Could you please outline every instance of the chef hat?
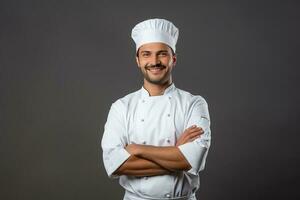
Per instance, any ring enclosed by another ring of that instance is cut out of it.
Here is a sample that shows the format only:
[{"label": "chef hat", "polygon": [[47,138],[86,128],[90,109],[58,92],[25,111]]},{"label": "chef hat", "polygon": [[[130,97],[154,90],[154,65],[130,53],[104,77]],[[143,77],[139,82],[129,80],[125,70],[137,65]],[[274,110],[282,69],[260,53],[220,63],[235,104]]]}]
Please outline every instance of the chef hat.
[{"label": "chef hat", "polygon": [[174,53],[176,50],[176,44],[178,37],[179,31],[177,27],[171,22],[167,20],[163,19],[150,19],[139,23],[135,26],[132,30],[131,36],[134,41],[136,44],[136,51],[138,50],[141,45],[148,43],[157,42],[161,42],[166,44],[173,49]]}]

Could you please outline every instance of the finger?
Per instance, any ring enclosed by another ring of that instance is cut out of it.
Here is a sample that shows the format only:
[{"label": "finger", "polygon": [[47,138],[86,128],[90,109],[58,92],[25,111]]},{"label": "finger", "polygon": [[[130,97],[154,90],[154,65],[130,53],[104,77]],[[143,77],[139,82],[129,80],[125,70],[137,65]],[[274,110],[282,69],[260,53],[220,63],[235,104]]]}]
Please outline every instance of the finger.
[{"label": "finger", "polygon": [[186,133],[186,135],[190,135],[194,133],[201,133],[205,132],[201,129],[194,129],[196,130],[192,130]]},{"label": "finger", "polygon": [[199,133],[200,134],[204,131],[200,128],[195,129],[191,130],[190,130],[183,133],[180,137],[180,138],[184,140],[186,138],[190,136],[188,135],[193,135]]},{"label": "finger", "polygon": [[184,139],[186,140],[181,141],[181,144],[183,144],[194,141],[195,139],[200,138],[200,135],[196,135],[196,136],[188,138]]},{"label": "finger", "polygon": [[186,137],[187,138],[189,139],[195,137],[200,136],[204,133],[200,131],[199,132],[195,132],[191,134]]},{"label": "finger", "polygon": [[193,125],[191,126],[184,130],[187,131],[197,127],[196,125]]},{"label": "finger", "polygon": [[188,140],[188,142],[191,142],[201,137],[199,136],[195,136],[197,137],[194,137]]},{"label": "finger", "polygon": [[196,131],[198,129],[192,128],[188,128],[190,129],[185,130],[182,135],[182,137],[184,137],[192,132]]},{"label": "finger", "polygon": [[190,139],[191,138],[198,136],[200,136],[202,134],[199,130],[198,132],[196,132],[189,134],[186,138]]},{"label": "finger", "polygon": [[192,129],[201,128],[199,127],[200,126],[194,125],[188,128],[189,130]]},{"label": "finger", "polygon": [[199,128],[195,128],[188,130],[183,133],[185,135],[186,135],[190,134],[194,132],[200,131],[203,129]]},{"label": "finger", "polygon": [[199,130],[203,129],[200,127],[196,127],[198,126],[191,128],[186,131],[190,132],[189,131]]},{"label": "finger", "polygon": [[191,134],[192,134],[196,132],[201,132],[199,133],[203,132],[202,128],[200,127],[195,127],[191,128],[191,126],[189,130],[188,128],[178,139],[179,140],[183,140],[183,141],[187,139],[188,139],[190,138],[186,138]]},{"label": "finger", "polygon": [[196,126],[198,125],[193,125],[184,130],[184,132],[194,129],[198,128],[200,128]]},{"label": "finger", "polygon": [[181,142],[179,143],[185,143],[189,141],[191,139],[196,137],[200,137],[200,132],[196,133],[198,132],[196,132],[190,135],[184,136],[186,137],[182,138],[179,140],[177,140]]}]

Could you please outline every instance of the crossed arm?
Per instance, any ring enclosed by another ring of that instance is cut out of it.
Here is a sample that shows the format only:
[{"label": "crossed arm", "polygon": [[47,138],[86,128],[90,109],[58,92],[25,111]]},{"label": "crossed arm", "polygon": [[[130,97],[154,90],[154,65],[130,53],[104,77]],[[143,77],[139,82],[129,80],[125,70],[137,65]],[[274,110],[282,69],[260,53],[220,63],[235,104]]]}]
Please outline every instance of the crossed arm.
[{"label": "crossed arm", "polygon": [[182,134],[177,141],[175,146],[171,146],[163,147],[147,145],[131,144],[126,146],[126,150],[132,155],[113,173],[119,175],[144,176],[151,176],[167,174],[173,173],[177,171],[189,170],[191,167],[187,161],[178,148],[178,146],[192,141],[199,137],[204,132],[201,128],[194,125],[185,130]]}]

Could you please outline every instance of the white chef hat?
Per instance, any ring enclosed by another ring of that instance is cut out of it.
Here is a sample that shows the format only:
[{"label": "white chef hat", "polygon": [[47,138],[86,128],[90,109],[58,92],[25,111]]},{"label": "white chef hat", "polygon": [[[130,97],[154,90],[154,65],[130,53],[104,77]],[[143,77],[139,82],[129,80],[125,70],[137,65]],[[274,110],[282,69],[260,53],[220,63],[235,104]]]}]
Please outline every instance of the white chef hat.
[{"label": "white chef hat", "polygon": [[163,19],[159,19],[155,18],[157,19],[149,19],[139,23],[135,26],[132,30],[131,36],[134,41],[136,44],[136,51],[138,50],[141,45],[148,43],[157,42],[161,42],[166,44],[173,49],[174,53],[176,50],[176,45],[178,37],[179,31],[177,27],[171,22],[167,20]]}]

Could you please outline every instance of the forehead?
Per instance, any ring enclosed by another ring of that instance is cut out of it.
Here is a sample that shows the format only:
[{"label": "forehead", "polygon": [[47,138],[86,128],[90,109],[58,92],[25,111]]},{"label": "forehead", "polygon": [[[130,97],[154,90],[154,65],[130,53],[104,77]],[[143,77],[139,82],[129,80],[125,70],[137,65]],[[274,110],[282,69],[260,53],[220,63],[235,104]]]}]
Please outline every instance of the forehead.
[{"label": "forehead", "polygon": [[143,45],[138,49],[141,51],[159,51],[164,50],[171,51],[171,48],[167,45],[163,43],[156,42],[154,43],[148,43]]}]

